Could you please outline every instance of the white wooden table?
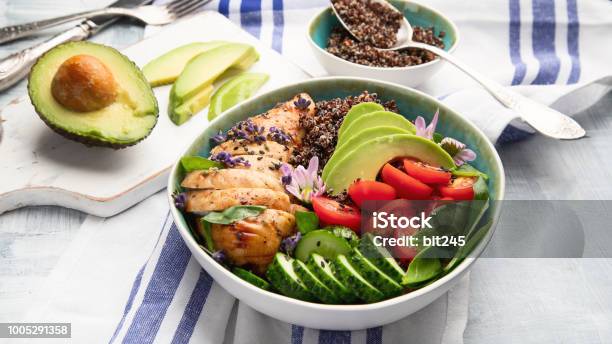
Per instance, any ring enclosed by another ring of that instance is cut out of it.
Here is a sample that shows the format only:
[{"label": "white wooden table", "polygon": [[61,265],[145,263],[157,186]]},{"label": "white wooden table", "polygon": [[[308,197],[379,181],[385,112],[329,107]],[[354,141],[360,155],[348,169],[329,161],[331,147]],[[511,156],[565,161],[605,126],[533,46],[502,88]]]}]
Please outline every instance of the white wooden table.
[{"label": "white wooden table", "polygon": [[[86,215],[77,211],[56,207],[29,207],[6,213],[0,216],[0,305],[0,322],[11,321],[22,309],[33,288],[45,279],[78,230]],[[85,0],[81,1],[61,0],[1,0],[0,5],[0,26],[41,19],[104,6],[110,2],[103,0]],[[94,41],[111,45],[117,48],[125,47],[138,41],[143,36],[143,26],[124,23],[117,23],[93,37]],[[26,94],[26,82],[23,81],[13,87],[0,93],[0,109],[16,98]],[[1,57],[49,37],[41,36],[22,40],[9,44],[0,46]]]}]

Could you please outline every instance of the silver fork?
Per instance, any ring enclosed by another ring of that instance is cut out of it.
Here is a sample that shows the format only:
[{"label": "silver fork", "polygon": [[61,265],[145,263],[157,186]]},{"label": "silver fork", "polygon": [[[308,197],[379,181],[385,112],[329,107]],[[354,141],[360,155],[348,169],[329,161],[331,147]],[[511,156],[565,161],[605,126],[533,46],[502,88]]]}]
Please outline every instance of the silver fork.
[{"label": "silver fork", "polygon": [[82,12],[50,19],[0,28],[0,44],[12,41],[27,36],[32,35],[42,30],[63,24],[86,18],[93,18],[103,16],[124,16],[134,18],[150,25],[162,25],[170,23],[196,9],[208,1],[206,0],[175,0],[167,4],[161,5],[149,5],[130,8],[112,7]]}]

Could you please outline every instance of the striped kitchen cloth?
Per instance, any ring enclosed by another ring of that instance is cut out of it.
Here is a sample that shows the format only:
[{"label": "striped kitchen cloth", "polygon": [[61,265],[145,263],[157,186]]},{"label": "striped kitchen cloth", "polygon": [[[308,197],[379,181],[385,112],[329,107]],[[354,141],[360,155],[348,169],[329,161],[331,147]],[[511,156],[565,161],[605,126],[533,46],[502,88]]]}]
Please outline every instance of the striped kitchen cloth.
[{"label": "striped kitchen cloth", "polygon": [[[394,324],[362,331],[319,331],[289,324],[267,317],[238,302],[214,282],[191,256],[169,217],[165,194],[161,192],[119,215],[108,219],[88,217],[77,238],[63,257],[44,288],[34,298],[26,321],[72,322],[73,341],[79,343],[103,342],[148,343],[349,343],[461,343],[466,324],[469,280],[465,279],[452,291],[424,309]],[[462,41],[456,54],[496,80],[548,104],[572,89],[592,90],[596,83],[583,86],[588,81],[610,74],[612,14],[610,3],[604,0],[581,1],[571,0],[475,0],[468,2],[432,0],[427,2],[452,18],[462,32]],[[248,0],[221,0],[211,2],[205,8],[219,11],[314,76],[325,74],[310,52],[305,40],[305,27],[310,17],[325,5],[328,1]],[[491,139],[506,142],[530,135],[517,124],[507,127],[516,116],[504,109],[453,67],[447,66],[421,88],[464,113],[483,129]],[[598,100],[595,93],[585,92],[583,107]]]}]

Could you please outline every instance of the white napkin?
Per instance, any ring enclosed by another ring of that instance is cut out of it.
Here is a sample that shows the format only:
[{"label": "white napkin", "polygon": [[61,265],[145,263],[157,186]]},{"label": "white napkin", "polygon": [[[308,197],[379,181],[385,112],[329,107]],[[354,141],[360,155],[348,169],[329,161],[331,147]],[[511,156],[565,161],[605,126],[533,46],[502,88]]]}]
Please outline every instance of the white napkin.
[{"label": "white napkin", "polygon": [[[467,317],[469,279],[464,279],[455,289],[426,308],[394,324],[363,331],[343,332],[318,331],[288,324],[265,316],[239,303],[213,282],[192,258],[167,217],[167,202],[163,191],[142,203],[110,219],[88,218],[78,236],[40,292],[34,297],[27,321],[71,321],[74,341],[147,342],[260,343],[392,343],[410,341],[421,343],[461,343]],[[475,1],[469,2],[429,1],[455,21],[463,35],[462,43],[456,54],[500,82],[506,84],[557,83],[562,85],[611,74],[609,62],[612,58],[609,30],[610,6],[604,1],[556,1],[552,8],[542,1],[512,0],[508,2]],[[212,2],[207,8],[226,13],[233,21],[283,53],[314,76],[324,73],[304,44],[305,26],[310,17],[328,1],[222,0]],[[445,102],[471,119],[494,141],[498,138],[516,116],[499,105],[451,66],[447,66],[421,89],[443,98]],[[549,104],[577,86],[544,87],[526,86],[518,90]],[[550,45],[541,46],[542,34],[552,30],[556,47],[550,52]],[[585,101],[596,102],[597,83],[586,88]],[[510,129],[510,141],[526,131]],[[577,25],[580,31],[579,50],[573,49],[578,39],[575,35]],[[520,41],[510,39],[512,32],[519,32]]]}]

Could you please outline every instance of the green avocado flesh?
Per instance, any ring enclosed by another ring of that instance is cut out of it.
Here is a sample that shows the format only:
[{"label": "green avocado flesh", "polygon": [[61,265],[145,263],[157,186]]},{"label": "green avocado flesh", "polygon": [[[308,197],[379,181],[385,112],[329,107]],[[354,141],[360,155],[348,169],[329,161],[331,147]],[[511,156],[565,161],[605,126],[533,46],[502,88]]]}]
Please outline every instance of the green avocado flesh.
[{"label": "green avocado flesh", "polygon": [[188,62],[196,56],[204,52],[228,43],[223,41],[212,41],[210,42],[195,42],[178,47],[156,58],[145,65],[142,70],[146,78],[152,86],[158,86],[172,83],[176,80]]},{"label": "green avocado flesh", "polygon": [[333,154],[326,164],[321,175],[325,179],[326,177],[333,168],[337,162],[341,160],[347,154],[356,148],[360,143],[384,136],[396,134],[412,134],[411,132],[397,127],[385,126],[380,126],[363,130],[357,135],[349,139],[340,146],[337,146]]},{"label": "green avocado flesh", "polygon": [[332,189],[334,194],[338,194],[345,190],[357,179],[370,180],[375,180],[380,169],[390,160],[400,157],[412,157],[429,164],[450,169],[455,167],[453,160],[448,153],[432,141],[415,135],[395,134],[381,137],[364,142],[351,151],[335,164],[324,179],[327,186]]},{"label": "green avocado flesh", "polygon": [[[156,99],[148,83],[136,65],[125,56],[113,48],[89,42],[70,42],[56,47],[41,57],[32,68],[29,77],[28,90],[31,101],[36,111],[43,121],[55,131],[68,138],[93,146],[105,146],[115,148],[121,148],[135,144],[148,136],[157,122],[158,114],[158,108]],[[118,95],[115,101],[109,105],[99,110],[87,112],[76,112],[66,108],[56,101],[51,92],[52,81],[59,67],[69,58],[77,55],[89,55],[95,57],[111,71],[118,87]]]},{"label": "green avocado flesh", "polygon": [[356,136],[362,131],[369,128],[377,126],[391,126],[400,128],[408,131],[413,134],[417,131],[416,130],[413,124],[401,115],[392,112],[384,111],[377,111],[362,115],[350,123],[341,136],[338,136],[338,142],[336,147],[339,147],[351,138]]},{"label": "green avocado flesh", "polygon": [[224,45],[218,47],[207,51],[195,57],[187,64],[175,83],[171,95],[177,104],[181,104],[198,93],[205,88],[211,85],[223,72],[232,67],[240,69],[246,69],[260,57],[252,45],[232,43]]},{"label": "green avocado flesh", "polygon": [[351,107],[347,114],[344,118],[340,127],[338,131],[338,137],[342,136],[347,127],[355,120],[362,115],[373,112],[379,111],[383,111],[385,110],[383,106],[379,104],[372,102],[364,102]]}]

